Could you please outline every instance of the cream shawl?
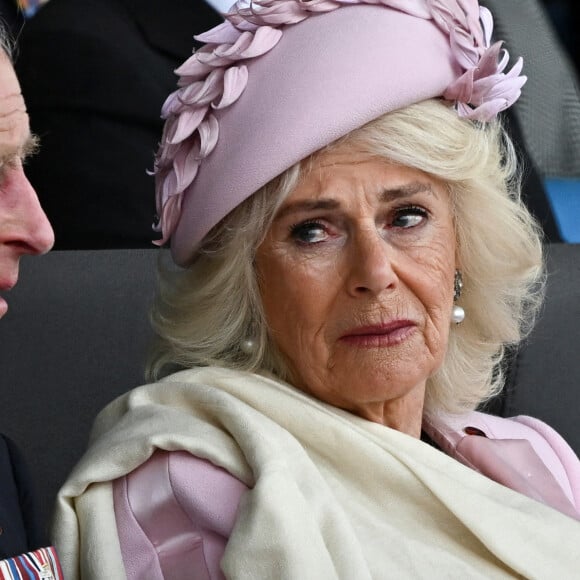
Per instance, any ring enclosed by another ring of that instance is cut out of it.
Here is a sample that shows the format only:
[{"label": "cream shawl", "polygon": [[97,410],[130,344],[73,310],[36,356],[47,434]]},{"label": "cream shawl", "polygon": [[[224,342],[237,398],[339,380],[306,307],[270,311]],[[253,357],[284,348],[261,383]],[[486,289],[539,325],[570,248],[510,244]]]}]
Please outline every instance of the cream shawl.
[{"label": "cream shawl", "polygon": [[159,383],[140,387],[115,400],[97,417],[89,449],[59,493],[53,535],[68,580],[79,578],[124,579],[124,571],[115,521],[110,481],[128,473],[147,460],[155,449],[187,450],[222,467],[252,488],[244,497],[221,565],[227,578],[312,580],[390,578],[578,578],[580,574],[580,523],[552,509],[489,480],[415,438],[359,418],[311,398],[288,385],[259,376],[220,369],[210,368],[179,372]]}]

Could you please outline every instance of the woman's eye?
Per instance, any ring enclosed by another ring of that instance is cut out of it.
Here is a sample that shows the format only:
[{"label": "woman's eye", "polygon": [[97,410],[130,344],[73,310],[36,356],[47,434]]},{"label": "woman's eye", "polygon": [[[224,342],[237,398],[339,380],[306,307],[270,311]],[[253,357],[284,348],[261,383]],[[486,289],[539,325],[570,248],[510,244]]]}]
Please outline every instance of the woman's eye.
[{"label": "woman's eye", "polygon": [[421,207],[411,206],[412,207],[407,207],[396,210],[394,218],[391,224],[391,227],[406,229],[420,225],[428,217],[427,211]]},{"label": "woman's eye", "polygon": [[295,225],[291,227],[291,237],[297,242],[301,244],[315,244],[325,240],[327,236],[327,233],[323,225],[317,222],[306,222]]}]

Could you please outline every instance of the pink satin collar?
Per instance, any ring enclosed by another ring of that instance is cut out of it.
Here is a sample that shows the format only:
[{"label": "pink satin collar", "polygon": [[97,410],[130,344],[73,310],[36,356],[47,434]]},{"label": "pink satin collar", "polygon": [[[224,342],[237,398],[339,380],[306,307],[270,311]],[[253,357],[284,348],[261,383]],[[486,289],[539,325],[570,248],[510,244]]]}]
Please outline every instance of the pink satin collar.
[{"label": "pink satin collar", "polygon": [[547,505],[580,521],[580,514],[552,473],[547,467],[529,441],[523,438],[513,438],[497,439],[489,438],[483,429],[466,424],[463,430],[452,429],[443,424],[439,425],[432,422],[425,422],[423,427],[430,437],[446,454],[491,479],[511,489]]}]

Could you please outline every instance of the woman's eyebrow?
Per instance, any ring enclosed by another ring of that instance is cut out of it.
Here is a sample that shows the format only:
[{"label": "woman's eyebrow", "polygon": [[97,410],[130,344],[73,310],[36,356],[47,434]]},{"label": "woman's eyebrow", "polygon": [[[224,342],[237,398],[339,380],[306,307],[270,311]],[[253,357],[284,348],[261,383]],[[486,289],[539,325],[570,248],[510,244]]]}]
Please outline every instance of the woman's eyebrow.
[{"label": "woman's eyebrow", "polygon": [[436,195],[430,183],[416,181],[392,188],[384,188],[379,195],[381,202],[388,202],[393,200],[412,196],[418,193],[427,193]]},{"label": "woman's eyebrow", "polygon": [[[275,216],[275,220],[281,219],[290,214],[307,211],[328,210],[336,209],[340,207],[340,202],[334,199],[324,198],[311,199],[307,199],[289,203],[283,206]],[[418,193],[427,193],[437,195],[429,183],[416,181],[392,188],[383,188],[378,195],[381,202],[389,202],[393,200],[412,196]]]},{"label": "woman's eyebrow", "polygon": [[329,210],[337,209],[341,205],[338,201],[333,199],[319,198],[310,200],[308,199],[289,203],[281,208],[275,217],[275,220],[279,220],[288,215],[306,211]]}]

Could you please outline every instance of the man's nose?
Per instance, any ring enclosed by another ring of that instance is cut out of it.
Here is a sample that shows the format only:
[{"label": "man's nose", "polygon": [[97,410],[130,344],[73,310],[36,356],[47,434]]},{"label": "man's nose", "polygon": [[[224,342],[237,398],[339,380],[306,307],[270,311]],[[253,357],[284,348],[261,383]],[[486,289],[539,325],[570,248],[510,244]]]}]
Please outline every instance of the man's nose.
[{"label": "man's nose", "polygon": [[23,171],[21,166],[12,174],[10,186],[14,188],[13,192],[15,201],[14,208],[14,219],[10,220],[11,225],[4,243],[19,247],[22,254],[32,254],[37,255],[46,253],[51,249],[54,243],[54,233],[51,225],[41,206],[36,193]]}]

